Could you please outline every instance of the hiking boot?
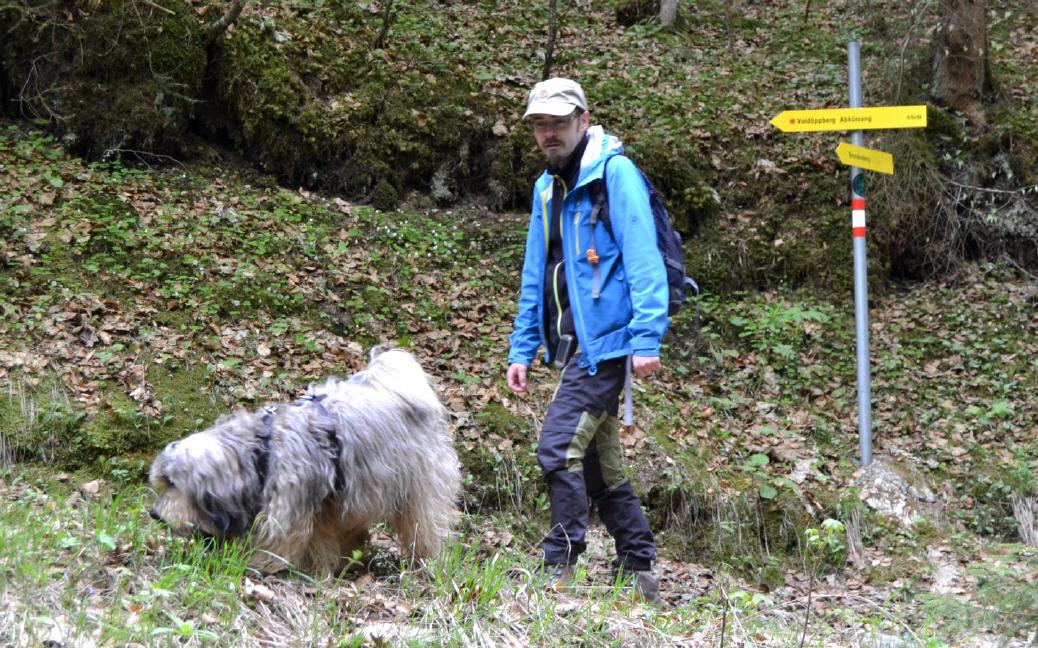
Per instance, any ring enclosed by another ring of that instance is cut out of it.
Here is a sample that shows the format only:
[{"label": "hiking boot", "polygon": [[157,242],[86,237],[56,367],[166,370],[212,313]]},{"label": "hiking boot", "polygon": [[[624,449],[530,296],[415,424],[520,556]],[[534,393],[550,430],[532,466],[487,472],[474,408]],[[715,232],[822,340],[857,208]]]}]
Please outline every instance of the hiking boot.
[{"label": "hiking boot", "polygon": [[546,588],[560,593],[568,590],[574,579],[575,573],[575,566],[566,564],[545,564],[542,572],[548,576]]},{"label": "hiking boot", "polygon": [[660,594],[660,576],[650,571],[637,571],[632,574],[633,579],[631,584],[623,589],[634,600],[655,605],[660,604],[662,601]]}]

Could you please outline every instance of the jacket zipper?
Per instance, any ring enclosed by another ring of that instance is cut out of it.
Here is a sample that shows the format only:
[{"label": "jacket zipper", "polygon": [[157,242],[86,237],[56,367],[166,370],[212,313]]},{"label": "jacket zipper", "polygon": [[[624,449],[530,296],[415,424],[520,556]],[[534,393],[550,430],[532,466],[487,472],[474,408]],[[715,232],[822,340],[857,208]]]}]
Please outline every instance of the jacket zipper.
[{"label": "jacket zipper", "polygon": [[563,317],[561,301],[559,294],[559,283],[558,281],[559,269],[564,266],[564,261],[560,261],[556,265],[553,272],[553,291],[558,315],[556,324],[557,334],[558,338],[561,340],[562,335],[561,326]]}]

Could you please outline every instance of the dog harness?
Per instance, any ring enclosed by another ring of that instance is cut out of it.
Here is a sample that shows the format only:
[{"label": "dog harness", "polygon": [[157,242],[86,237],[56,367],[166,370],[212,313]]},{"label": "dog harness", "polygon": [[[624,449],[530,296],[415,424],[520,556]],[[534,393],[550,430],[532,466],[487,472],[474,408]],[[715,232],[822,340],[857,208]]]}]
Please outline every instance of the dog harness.
[{"label": "dog harness", "polygon": [[[328,443],[331,449],[331,460],[335,470],[334,493],[338,493],[342,491],[345,485],[344,476],[339,458],[341,454],[341,444],[335,432],[335,427],[326,409],[321,402],[328,394],[305,395],[290,406],[301,406],[307,403],[312,403],[319,415],[329,421],[327,432]],[[271,405],[264,408],[262,420],[263,428],[258,437],[260,444],[256,451],[256,468],[261,492],[265,486],[268,475],[270,451],[270,446],[274,421],[278,406]]]}]

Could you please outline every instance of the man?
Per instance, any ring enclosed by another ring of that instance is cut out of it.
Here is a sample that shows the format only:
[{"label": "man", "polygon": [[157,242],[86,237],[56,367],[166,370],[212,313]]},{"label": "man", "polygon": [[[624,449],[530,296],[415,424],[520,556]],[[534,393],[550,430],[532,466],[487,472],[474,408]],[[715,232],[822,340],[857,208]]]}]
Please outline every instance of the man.
[{"label": "man", "polygon": [[[529,95],[524,119],[529,119],[538,146],[547,158],[547,169],[535,183],[518,310],[508,358],[507,383],[516,394],[528,391],[528,369],[541,345],[545,346],[545,360],[563,368],[559,385],[544,421],[538,445],[538,459],[549,493],[552,526],[542,543],[543,561],[557,587],[572,578],[574,564],[585,549],[590,496],[616,545],[616,566],[622,575],[633,579],[634,592],[653,603],[659,601],[659,579],[651,572],[655,554],[654,541],[639,501],[623,471],[617,414],[619,397],[629,370],[643,378],[660,368],[660,341],[667,327],[668,292],[665,269],[658,248],[647,188],[636,166],[622,154],[622,143],[598,126],[590,127],[588,107],[582,88],[571,79],[555,78],[536,84]],[[610,229],[599,219],[592,227],[593,183],[608,182]]]}]

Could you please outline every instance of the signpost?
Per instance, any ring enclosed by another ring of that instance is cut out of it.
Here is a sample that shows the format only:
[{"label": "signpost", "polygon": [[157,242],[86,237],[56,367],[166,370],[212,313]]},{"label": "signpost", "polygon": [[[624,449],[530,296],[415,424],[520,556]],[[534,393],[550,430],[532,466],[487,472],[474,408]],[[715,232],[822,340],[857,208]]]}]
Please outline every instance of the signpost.
[{"label": "signpost", "polygon": [[780,113],[769,122],[784,132],[846,131],[870,129],[892,129],[925,127],[927,120],[926,105],[900,106],[806,110],[788,110]]},{"label": "signpost", "polygon": [[890,175],[894,173],[893,156],[885,152],[841,142],[836,149],[837,156],[844,165],[866,169]]},{"label": "signpost", "polygon": [[863,168],[893,175],[893,157],[887,153],[863,147],[862,129],[879,129],[921,128],[927,125],[926,105],[862,108],[860,69],[860,49],[858,41],[851,41],[848,46],[849,108],[810,110],[788,110],[780,113],[769,122],[783,132],[851,131],[851,143],[841,142],[837,148],[837,154],[841,162],[851,167],[851,201],[854,262],[855,308],[860,452],[862,466],[868,466],[872,460],[871,405],[871,376],[869,362],[869,328],[868,319],[865,204]]}]

